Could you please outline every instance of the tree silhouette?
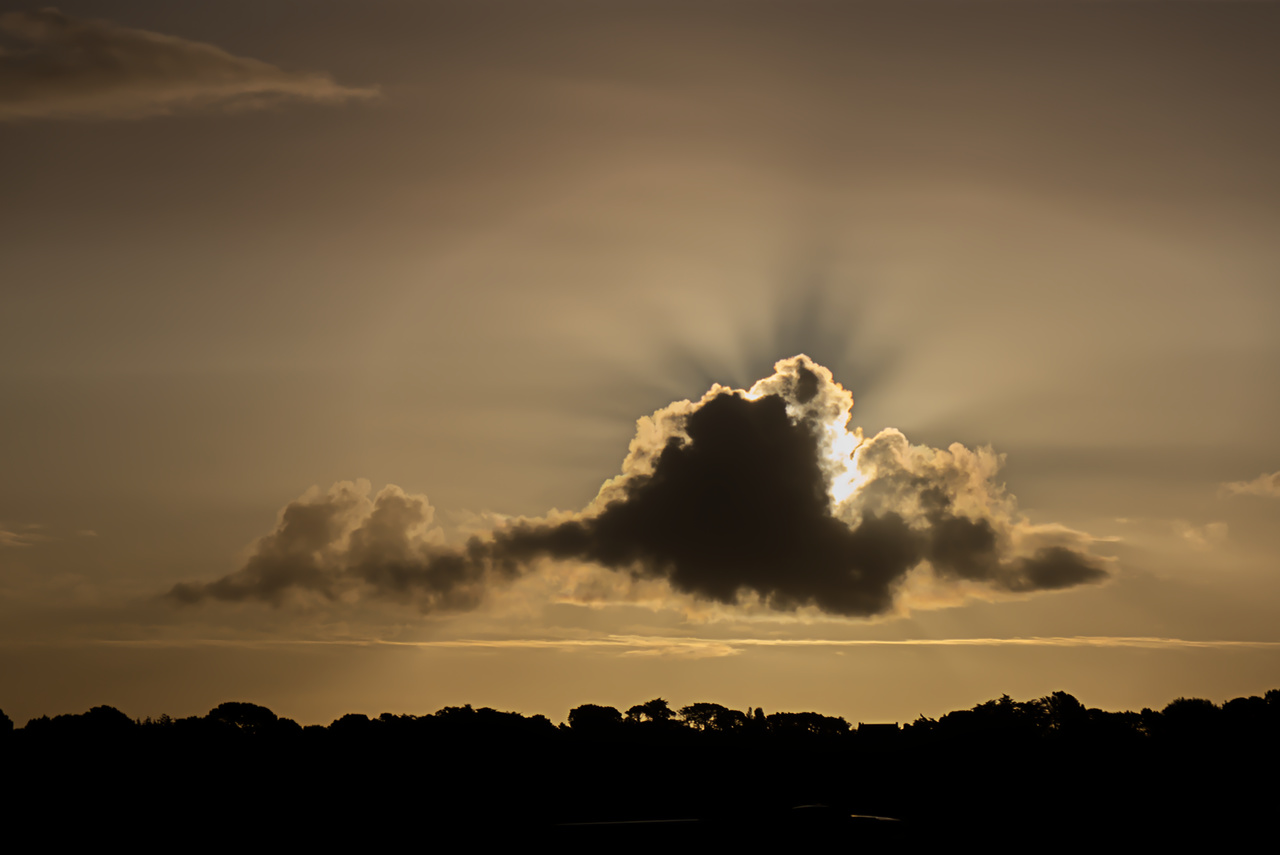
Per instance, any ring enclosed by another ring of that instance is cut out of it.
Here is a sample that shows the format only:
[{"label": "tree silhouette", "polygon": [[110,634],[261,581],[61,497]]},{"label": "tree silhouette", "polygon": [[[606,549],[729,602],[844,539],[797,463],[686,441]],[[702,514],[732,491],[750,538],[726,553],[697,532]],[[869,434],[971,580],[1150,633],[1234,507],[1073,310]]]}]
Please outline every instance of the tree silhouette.
[{"label": "tree silhouette", "polygon": [[717,716],[722,716],[730,711],[719,704],[702,702],[689,705],[681,708],[679,712],[681,719],[689,726],[696,730],[701,731],[716,729],[715,724]]},{"label": "tree silhouette", "polygon": [[571,710],[568,716],[568,726],[576,732],[593,733],[609,732],[621,724],[623,720],[623,714],[615,707],[592,704],[585,704]]},{"label": "tree silhouette", "polygon": [[815,712],[803,712],[797,713],[781,712],[767,715],[770,733],[805,734],[816,736],[840,736],[848,733],[850,729],[849,723],[841,717],[826,716]]},{"label": "tree silhouette", "polygon": [[1190,738],[1198,741],[1206,739],[1215,734],[1222,720],[1222,709],[1208,699],[1179,697],[1167,705],[1161,713],[1159,729],[1161,734],[1177,738]]},{"label": "tree silhouette", "polygon": [[672,720],[676,714],[669,706],[667,701],[661,698],[656,698],[647,702],[633,706],[627,710],[626,720],[632,722],[644,721],[662,723]]},{"label": "tree silhouette", "polygon": [[373,732],[374,723],[365,714],[349,713],[340,717],[329,725],[328,732],[347,738],[357,738]]},{"label": "tree silhouette", "polygon": [[252,734],[262,734],[271,729],[278,719],[275,713],[263,706],[245,702],[224,702],[209,712],[206,718],[212,722],[222,723]]},{"label": "tree silhouette", "polygon": [[1266,726],[1270,711],[1266,699],[1256,696],[1235,698],[1225,703],[1222,708],[1222,718],[1234,736],[1248,736],[1261,733]]},{"label": "tree silhouette", "polygon": [[1063,691],[1057,691],[1039,701],[1047,715],[1049,727],[1053,730],[1065,733],[1072,733],[1077,732],[1087,725],[1089,717],[1088,711],[1080,701],[1073,696]]},{"label": "tree silhouette", "polygon": [[79,717],[78,730],[86,736],[98,738],[122,738],[133,732],[136,726],[133,720],[121,711],[113,707],[104,705],[94,707]]}]

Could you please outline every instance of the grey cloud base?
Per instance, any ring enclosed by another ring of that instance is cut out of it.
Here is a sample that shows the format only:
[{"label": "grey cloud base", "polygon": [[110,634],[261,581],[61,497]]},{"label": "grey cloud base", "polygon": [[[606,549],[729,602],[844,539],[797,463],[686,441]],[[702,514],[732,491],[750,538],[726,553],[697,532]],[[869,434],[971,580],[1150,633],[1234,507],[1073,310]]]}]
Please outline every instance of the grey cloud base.
[{"label": "grey cloud base", "polygon": [[1107,572],[1087,550],[1088,536],[1062,528],[1033,526],[1017,513],[1013,498],[992,480],[999,462],[995,455],[954,445],[946,451],[909,445],[901,433],[889,429],[868,440],[845,429],[853,398],[823,368],[802,355],[778,363],[775,374],[747,391],[716,386],[699,402],[680,401],[642,421],[621,475],[605,484],[593,506],[565,520],[517,520],[457,548],[446,548],[430,527],[432,511],[425,499],[389,486],[372,500],[354,484],[338,485],[327,494],[313,493],[287,506],[275,532],[262,539],[242,569],[214,582],[177,585],[168,595],[177,602],[258,600],[281,605],[290,591],[309,591],[334,600],[351,590],[411,603],[426,611],[471,609],[480,604],[488,590],[529,572],[541,560],[588,563],[637,577],[663,580],[681,594],[729,605],[752,599],[777,612],[811,606],[827,614],[862,617],[891,612],[910,573],[923,569],[941,586],[1012,593],[1059,589],[1105,579]]}]

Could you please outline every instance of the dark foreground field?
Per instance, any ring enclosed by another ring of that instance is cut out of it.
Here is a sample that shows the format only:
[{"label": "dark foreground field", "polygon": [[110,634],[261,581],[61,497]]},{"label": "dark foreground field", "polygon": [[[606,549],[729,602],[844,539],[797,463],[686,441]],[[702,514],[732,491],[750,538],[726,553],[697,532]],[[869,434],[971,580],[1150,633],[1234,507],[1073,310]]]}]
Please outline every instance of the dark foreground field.
[{"label": "dark foreground field", "polygon": [[31,722],[2,736],[4,809],[11,836],[25,828],[42,847],[119,843],[140,849],[270,848],[371,849],[408,845],[427,849],[548,844],[560,851],[822,848],[903,851],[967,843],[1057,851],[1080,846],[1137,847],[1231,844],[1270,830],[1275,804],[1279,692],[1241,703],[1175,702],[1161,712],[1113,713],[1085,709],[1062,693],[1032,702],[997,701],[905,727],[851,728],[840,719],[808,714],[746,714],[707,704],[674,711],[651,706],[652,717],[587,705],[574,711],[570,726],[488,709],[450,708],[428,716],[343,717],[328,727],[302,727],[251,704],[227,704],[200,718],[137,722],[111,708]]}]

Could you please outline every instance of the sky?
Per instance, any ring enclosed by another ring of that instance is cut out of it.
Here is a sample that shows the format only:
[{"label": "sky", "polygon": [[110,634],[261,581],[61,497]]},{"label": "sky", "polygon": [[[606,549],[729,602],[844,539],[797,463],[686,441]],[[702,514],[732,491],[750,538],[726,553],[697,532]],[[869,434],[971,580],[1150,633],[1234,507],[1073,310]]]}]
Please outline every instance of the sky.
[{"label": "sky", "polygon": [[1063,689],[1102,709],[1159,708],[1180,695],[1223,700],[1280,686],[1280,335],[1279,4],[1264,2],[459,2],[205,0],[18,4],[0,15],[0,705],[15,722],[109,703],[134,717],[202,714],[225,700],[248,700],[308,724],[350,713],[423,713],[467,703],[563,718],[583,702],[627,707],[655,697],[903,722],[1008,694],[1027,699]]}]

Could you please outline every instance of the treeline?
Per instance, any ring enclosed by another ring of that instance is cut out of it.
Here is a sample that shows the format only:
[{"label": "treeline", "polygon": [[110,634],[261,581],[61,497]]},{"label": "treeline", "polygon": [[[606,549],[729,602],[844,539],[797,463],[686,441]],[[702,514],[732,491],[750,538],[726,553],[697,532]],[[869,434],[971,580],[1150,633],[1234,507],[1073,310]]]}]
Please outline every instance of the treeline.
[{"label": "treeline", "polygon": [[[361,846],[444,830],[508,844],[550,834],[558,849],[615,847],[620,835],[638,835],[669,848],[703,848],[720,843],[788,845],[803,836],[814,849],[867,829],[797,827],[794,817],[873,815],[903,820],[883,828],[909,829],[917,842],[941,845],[999,835],[1052,833],[1054,843],[1181,844],[1200,834],[1220,843],[1253,830],[1272,812],[1280,737],[1280,690],[1224,702],[1181,697],[1157,711],[1111,712],[1086,707],[1065,691],[1023,702],[1003,697],[940,716],[897,724],[856,724],[820,713],[737,710],[706,701],[676,708],[659,698],[624,709],[587,703],[570,710],[566,723],[487,708],[448,707],[426,715],[344,715],[326,726],[300,724],[253,703],[222,703],[204,716],[135,719],[107,705],[80,714],[33,718],[20,728],[0,716],[0,747],[8,817],[65,835],[118,829],[162,846],[198,827],[202,839],[229,845],[269,831],[280,845]],[[697,824],[573,825],[658,819],[697,819]],[[795,812],[797,805],[828,805],[829,813]]]},{"label": "treeline", "polygon": [[599,739],[687,740],[693,734],[818,740],[905,746],[922,743],[936,746],[951,740],[1000,742],[1071,738],[1109,742],[1178,739],[1263,741],[1280,733],[1280,689],[1271,689],[1262,696],[1238,697],[1220,705],[1202,698],[1178,698],[1159,710],[1113,712],[1088,707],[1062,690],[1034,700],[1015,701],[1007,695],[933,719],[923,716],[906,724],[850,724],[846,719],[812,712],[766,712],[761,708],[734,709],[705,701],[673,709],[662,697],[623,709],[587,703],[569,711],[566,724],[555,725],[545,716],[470,707],[447,707],[428,715],[346,714],[327,725],[301,725],[262,706],[244,702],[224,702],[203,716],[134,719],[112,706],[97,706],[83,713],[32,718],[20,729],[0,710],[0,740],[48,746],[62,740],[174,739],[257,740],[438,736],[464,740],[535,741],[581,737]]}]

